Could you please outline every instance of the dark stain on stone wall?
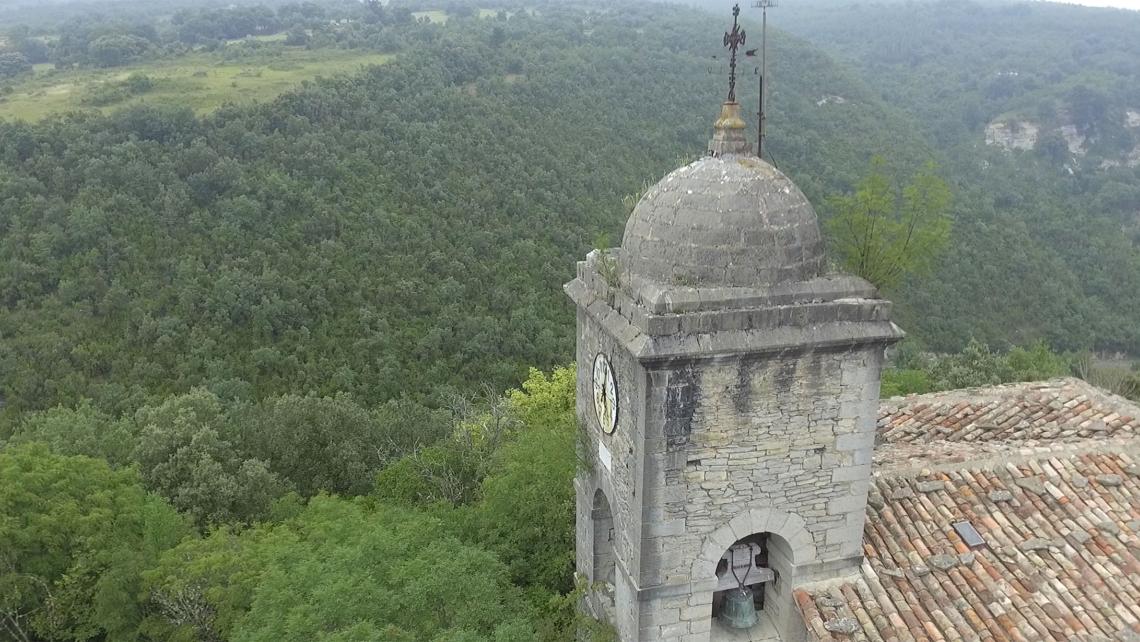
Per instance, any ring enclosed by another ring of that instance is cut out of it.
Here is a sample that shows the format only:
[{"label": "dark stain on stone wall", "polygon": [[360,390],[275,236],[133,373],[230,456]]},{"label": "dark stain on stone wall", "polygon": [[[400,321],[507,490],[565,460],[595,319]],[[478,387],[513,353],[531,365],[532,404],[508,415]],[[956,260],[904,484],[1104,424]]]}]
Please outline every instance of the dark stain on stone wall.
[{"label": "dark stain on stone wall", "polygon": [[817,382],[821,381],[823,376],[823,369],[825,357],[819,353],[813,352],[809,356],[807,377],[810,381]]},{"label": "dark stain on stone wall", "polygon": [[742,360],[738,364],[737,380],[735,386],[731,391],[731,397],[734,408],[739,414],[743,415],[751,412],[752,402],[751,388],[752,378],[752,364]]},{"label": "dark stain on stone wall", "polygon": [[688,444],[691,432],[692,420],[701,395],[694,372],[690,367],[670,373],[666,386],[666,400],[664,433],[668,449],[674,449]]},{"label": "dark stain on stone wall", "polygon": [[786,393],[790,391],[794,384],[797,370],[798,361],[794,359],[788,359],[779,364],[774,380],[774,387],[778,393]]}]

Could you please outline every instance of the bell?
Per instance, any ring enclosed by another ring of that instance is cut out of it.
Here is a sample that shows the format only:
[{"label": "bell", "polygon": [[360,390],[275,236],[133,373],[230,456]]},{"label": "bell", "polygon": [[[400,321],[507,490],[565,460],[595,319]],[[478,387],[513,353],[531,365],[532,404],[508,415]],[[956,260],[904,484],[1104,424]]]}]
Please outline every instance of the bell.
[{"label": "bell", "polygon": [[749,629],[758,622],[758,616],[755,606],[752,588],[742,587],[728,592],[721,611],[721,618],[728,627],[736,629]]}]

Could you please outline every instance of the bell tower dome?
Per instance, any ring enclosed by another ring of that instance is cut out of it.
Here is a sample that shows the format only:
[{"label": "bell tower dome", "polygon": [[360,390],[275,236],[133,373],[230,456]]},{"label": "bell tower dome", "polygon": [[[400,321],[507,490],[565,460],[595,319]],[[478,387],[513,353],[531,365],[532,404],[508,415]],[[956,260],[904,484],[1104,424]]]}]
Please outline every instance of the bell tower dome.
[{"label": "bell tower dome", "polygon": [[904,335],[889,319],[890,305],[864,279],[826,272],[818,222],[812,206],[786,175],[752,154],[744,140],[739,104],[724,103],[707,156],[672,172],[645,193],[628,220],[621,248],[590,252],[565,290],[577,306],[577,411],[583,432],[584,463],[574,480],[577,499],[576,572],[592,586],[585,607],[617,628],[621,641],[801,640],[806,632],[793,604],[792,589],[803,583],[857,574],[862,562],[862,539],[884,349]]}]

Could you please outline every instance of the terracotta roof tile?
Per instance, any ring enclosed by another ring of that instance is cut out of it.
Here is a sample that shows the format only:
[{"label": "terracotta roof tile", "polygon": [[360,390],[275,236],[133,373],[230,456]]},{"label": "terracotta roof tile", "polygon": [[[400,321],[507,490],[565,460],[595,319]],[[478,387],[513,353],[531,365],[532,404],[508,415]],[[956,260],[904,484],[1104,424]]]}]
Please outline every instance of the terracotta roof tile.
[{"label": "terracotta roof tile", "polygon": [[[845,584],[797,588],[794,595],[811,639],[887,642],[1109,641],[1140,634],[1140,419],[1140,408],[1073,379],[884,400],[879,420],[880,437],[864,533],[864,562],[860,576]],[[964,519],[972,524],[986,543],[970,549],[951,525]],[[855,622],[853,633],[836,632],[835,621]]]},{"label": "terracotta roof tile", "polygon": [[1111,439],[1129,440],[1140,436],[1140,408],[1123,399],[1103,392],[1080,380],[1066,378],[1041,382],[1025,383],[887,399],[882,402],[878,419],[878,445],[875,460],[877,467],[920,466],[926,463],[948,465],[1036,452],[1042,447],[1061,448],[1081,444],[1090,439]]}]

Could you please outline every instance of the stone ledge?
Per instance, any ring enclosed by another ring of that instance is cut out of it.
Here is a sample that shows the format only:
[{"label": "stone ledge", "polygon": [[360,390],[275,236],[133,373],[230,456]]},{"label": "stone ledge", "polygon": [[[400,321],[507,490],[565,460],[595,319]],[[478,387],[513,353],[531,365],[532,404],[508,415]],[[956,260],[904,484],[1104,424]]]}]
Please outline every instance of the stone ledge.
[{"label": "stone ledge", "polygon": [[[838,299],[831,302],[671,315],[649,315],[638,306],[614,299],[600,298],[583,280],[575,279],[565,285],[566,294],[582,309],[591,316],[643,363],[661,361],[783,352],[800,349],[838,349],[869,344],[890,345],[906,336],[889,318],[889,304],[885,301],[865,299]],[[613,303],[624,304],[624,309],[615,308]]]},{"label": "stone ledge", "polygon": [[813,350],[837,350],[872,344],[887,346],[900,340],[906,335],[890,321],[869,323],[835,323],[806,328],[788,327],[765,330],[726,331],[692,335],[651,338],[630,345],[632,353],[645,365],[666,362],[707,360],[765,354]]},{"label": "stone ledge", "polygon": [[819,277],[806,281],[793,281],[762,288],[731,287],[713,288],[700,288],[681,286],[666,286],[632,277],[621,283],[621,290],[652,314],[673,314],[697,311],[716,311],[749,307],[761,307],[826,302],[847,298],[880,300],[874,287],[858,277],[837,274]]},{"label": "stone ledge", "polygon": [[[823,303],[844,299],[862,299],[882,301],[873,285],[859,277],[838,273],[821,276],[805,281],[789,281],[762,287],[697,287],[656,283],[630,274],[624,270],[622,248],[604,250],[593,250],[577,264],[576,279],[580,281],[599,298],[608,299],[618,294],[641,307],[648,314],[656,315],[789,305],[808,303]],[[608,283],[602,274],[602,262],[608,260],[618,283]]]}]

